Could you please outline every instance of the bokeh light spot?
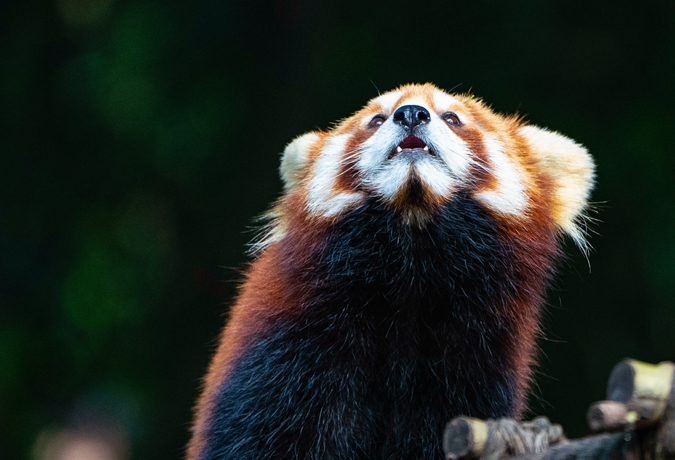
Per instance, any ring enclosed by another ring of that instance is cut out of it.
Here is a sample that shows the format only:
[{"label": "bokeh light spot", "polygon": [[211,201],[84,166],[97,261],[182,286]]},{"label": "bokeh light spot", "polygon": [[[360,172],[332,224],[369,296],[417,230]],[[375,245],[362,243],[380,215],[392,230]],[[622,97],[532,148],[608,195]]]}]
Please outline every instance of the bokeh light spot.
[{"label": "bokeh light spot", "polygon": [[136,271],[131,261],[127,259],[107,241],[99,235],[90,235],[83,245],[80,259],[65,280],[63,294],[63,305],[67,316],[74,325],[94,336],[105,336],[110,328],[123,324],[137,322],[144,308],[138,297],[140,288]]},{"label": "bokeh light spot", "polygon": [[110,42],[112,58],[119,64],[129,67],[148,66],[165,56],[169,29],[165,11],[157,7],[147,4],[137,4],[127,8],[120,16],[114,25]]},{"label": "bokeh light spot", "polygon": [[62,294],[62,302],[65,315],[74,326],[89,333],[91,339],[102,340],[111,329],[118,326],[137,324],[154,302],[154,294],[159,295],[164,288],[171,265],[169,262],[175,245],[175,232],[174,223],[170,210],[162,200],[141,189],[130,195],[123,205],[91,210],[83,219],[78,257],[66,277]]},{"label": "bokeh light spot", "polygon": [[137,132],[145,128],[154,115],[158,100],[157,89],[147,76],[141,73],[124,69],[118,69],[108,87],[102,105],[103,110],[115,127],[124,132]]}]

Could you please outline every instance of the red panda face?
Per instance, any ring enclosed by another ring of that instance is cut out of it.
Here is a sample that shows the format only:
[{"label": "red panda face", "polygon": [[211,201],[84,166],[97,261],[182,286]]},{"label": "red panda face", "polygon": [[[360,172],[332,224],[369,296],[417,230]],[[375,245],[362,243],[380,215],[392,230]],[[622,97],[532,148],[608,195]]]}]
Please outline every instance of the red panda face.
[{"label": "red panda face", "polygon": [[373,99],[362,109],[328,132],[312,132],[295,139],[284,151],[281,168],[287,195],[301,196],[307,213],[318,219],[333,219],[375,197],[396,212],[409,224],[423,227],[437,211],[460,191],[469,194],[496,218],[504,221],[527,220],[536,208],[545,208],[559,229],[582,243],[583,237],[577,226],[593,182],[593,164],[585,149],[562,135],[522,123],[519,119],[496,114],[479,101],[465,95],[451,95],[429,84],[404,86]]},{"label": "red panda face", "polygon": [[[357,168],[361,174],[363,184],[385,201],[402,210],[404,215],[421,224],[432,211],[433,207],[451,199],[454,192],[462,188],[472,186],[472,170],[483,167],[480,157],[472,152],[470,145],[461,137],[463,131],[471,130],[471,120],[461,101],[440,91],[406,94],[406,91],[393,91],[375,99],[368,105],[379,109],[378,114],[368,121],[366,129],[373,130],[372,135],[359,146]],[[522,191],[515,191],[516,207],[523,201]]]}]

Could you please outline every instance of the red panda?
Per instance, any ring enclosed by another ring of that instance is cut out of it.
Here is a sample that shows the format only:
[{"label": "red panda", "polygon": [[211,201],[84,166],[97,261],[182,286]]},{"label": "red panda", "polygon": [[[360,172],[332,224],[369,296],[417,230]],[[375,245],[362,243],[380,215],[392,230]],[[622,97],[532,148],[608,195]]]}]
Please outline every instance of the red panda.
[{"label": "red panda", "polygon": [[188,460],[299,459],[430,459],[442,460],[441,435],[445,423],[459,414],[483,418],[520,416],[531,377],[544,295],[565,233],[585,249],[583,218],[594,177],[594,165],[585,148],[555,132],[525,124],[520,118],[500,116],[472,96],[449,94],[430,84],[404,86],[379,96],[330,131],[309,132],[287,145],[280,165],[285,192],[269,213],[270,222],[246,275],[206,377],[198,404],[187,456]]}]

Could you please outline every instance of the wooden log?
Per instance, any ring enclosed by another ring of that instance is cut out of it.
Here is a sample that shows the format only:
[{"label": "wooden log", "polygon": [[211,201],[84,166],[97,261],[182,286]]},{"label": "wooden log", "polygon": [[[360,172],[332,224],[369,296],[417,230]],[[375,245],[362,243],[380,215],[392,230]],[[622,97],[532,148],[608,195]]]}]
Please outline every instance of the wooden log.
[{"label": "wooden log", "polygon": [[542,453],[552,444],[564,440],[562,426],[553,424],[545,417],[539,417],[527,422],[518,422],[512,419],[489,420],[485,421],[466,417],[459,417],[452,420],[446,427],[444,434],[443,445],[447,460],[455,460],[463,458],[480,458],[486,460],[497,459],[503,457],[510,457],[532,453]]},{"label": "wooden log", "polygon": [[[460,416],[449,423],[444,434],[443,445],[447,460],[473,459],[492,460],[503,458],[526,460],[638,460],[632,432],[599,435],[572,441],[568,441],[562,437],[554,439],[555,445],[537,445],[526,438],[528,434],[519,433],[520,439],[510,438],[507,443],[505,437],[499,430],[506,420],[494,421],[484,421]],[[510,420],[513,424],[523,427],[526,423],[531,427],[532,422],[520,423]],[[558,427],[551,423],[550,427]],[[530,430],[525,426],[526,433]]]},{"label": "wooden log", "polygon": [[588,426],[592,432],[604,432],[620,430],[624,430],[633,426],[639,417],[636,411],[630,411],[625,404],[613,401],[600,401],[590,406],[587,416]]},{"label": "wooden log", "polygon": [[624,433],[604,434],[561,443],[550,447],[549,449],[542,453],[530,454],[518,457],[512,457],[511,460],[637,460],[641,458],[631,432]]},{"label": "wooden log", "polygon": [[615,366],[609,378],[607,389],[607,400],[598,402],[592,405],[587,414],[589,428],[594,432],[601,432],[621,430],[632,428],[644,428],[654,424],[662,418],[666,409],[673,384],[673,378],[675,367],[671,362],[663,362],[657,365],[653,365],[634,360],[624,360]]},{"label": "wooden log", "polygon": [[482,420],[466,417],[458,417],[449,422],[445,430],[443,438],[443,448],[446,455],[446,460],[456,460],[462,458],[476,458],[480,456],[484,449],[487,440],[488,432],[488,427],[486,422]]},{"label": "wooden log", "polygon": [[629,411],[636,411],[640,422],[644,425],[657,421],[664,413],[669,395],[672,389],[675,366],[672,362],[663,362],[657,365],[650,364],[628,359],[617,364],[610,375],[607,388],[607,399],[613,401],[625,404]]},{"label": "wooden log", "polygon": [[482,460],[495,460],[503,458],[524,460],[675,460],[675,364],[668,362],[652,365],[632,360],[626,360],[615,366],[608,383],[607,394],[608,400],[593,404],[587,414],[591,429],[604,431],[623,430],[612,434],[607,433],[570,441],[563,439],[561,426],[552,424],[545,418],[536,419],[531,422],[518,422],[508,419],[484,421],[465,417],[456,418],[446,427],[443,442],[447,460],[478,458]]}]

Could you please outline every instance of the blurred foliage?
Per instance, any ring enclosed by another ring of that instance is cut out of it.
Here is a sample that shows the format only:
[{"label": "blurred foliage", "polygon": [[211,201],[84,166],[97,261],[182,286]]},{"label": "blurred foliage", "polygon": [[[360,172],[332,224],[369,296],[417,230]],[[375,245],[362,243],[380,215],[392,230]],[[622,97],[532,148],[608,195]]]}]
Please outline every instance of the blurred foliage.
[{"label": "blurred foliage", "polygon": [[401,1],[210,0],[191,2],[168,0],[11,0],[0,8],[0,459],[44,458],[76,438],[92,426],[117,443],[112,448],[122,458],[178,458],[187,439],[192,405],[226,308],[223,304],[233,297],[253,221],[281,191],[277,174],[278,152],[294,137],[310,129],[322,128],[360,108],[367,99],[403,83],[431,81],[442,87],[475,92],[503,113],[521,112],[534,123],[556,129],[587,145],[598,163],[597,220],[589,264],[574,247],[549,298],[543,356],[531,409],[564,424],[572,436],[582,434],[587,403],[602,398],[609,369],[625,355],[652,362],[675,358],[675,164],[672,136],[675,77],[675,3],[664,0],[461,2],[451,0]]}]

